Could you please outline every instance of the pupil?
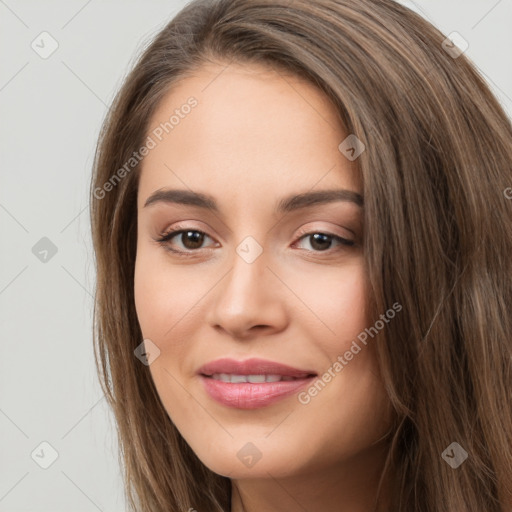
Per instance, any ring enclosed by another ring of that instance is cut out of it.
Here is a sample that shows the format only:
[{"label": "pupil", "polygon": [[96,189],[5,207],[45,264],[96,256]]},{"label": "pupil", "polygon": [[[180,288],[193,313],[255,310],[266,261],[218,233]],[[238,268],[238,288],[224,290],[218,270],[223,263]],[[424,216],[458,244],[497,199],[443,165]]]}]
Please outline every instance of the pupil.
[{"label": "pupil", "polygon": [[[185,236],[186,243],[185,241],[184,244],[187,248],[192,249],[197,248],[201,246],[204,238],[203,234],[196,231],[188,231],[182,234]],[[182,237],[182,242],[184,241]]]},{"label": "pupil", "polygon": [[[313,239],[313,243],[311,244],[314,249],[316,244],[320,243],[320,246],[315,247],[321,250],[323,250],[328,249],[330,244],[330,239],[329,235],[326,235],[321,233],[317,233],[312,235]],[[321,244],[323,243],[327,243],[327,246]],[[320,242],[319,241],[320,238]]]}]

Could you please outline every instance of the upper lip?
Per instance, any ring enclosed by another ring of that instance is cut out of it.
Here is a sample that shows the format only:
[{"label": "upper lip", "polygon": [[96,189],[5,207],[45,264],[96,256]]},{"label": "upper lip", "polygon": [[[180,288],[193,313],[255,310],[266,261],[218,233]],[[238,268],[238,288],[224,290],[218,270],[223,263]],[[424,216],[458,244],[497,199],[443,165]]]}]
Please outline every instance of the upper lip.
[{"label": "upper lip", "polygon": [[302,378],[317,375],[314,371],[299,369],[283,364],[263,359],[253,358],[242,361],[238,361],[230,358],[222,358],[207,363],[199,368],[198,373],[209,376],[222,373],[226,374],[245,375],[275,375],[288,376],[298,378]]}]

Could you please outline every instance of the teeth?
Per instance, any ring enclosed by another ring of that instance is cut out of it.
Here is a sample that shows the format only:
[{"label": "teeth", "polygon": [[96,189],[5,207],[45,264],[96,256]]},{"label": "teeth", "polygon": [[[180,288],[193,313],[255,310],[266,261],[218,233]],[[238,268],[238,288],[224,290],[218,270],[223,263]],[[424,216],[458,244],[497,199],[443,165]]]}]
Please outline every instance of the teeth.
[{"label": "teeth", "polygon": [[271,382],[286,381],[295,380],[294,378],[289,376],[273,375],[241,375],[220,373],[211,375],[213,379],[223,381],[221,382],[240,383],[258,383]]},{"label": "teeth", "polygon": [[247,382],[254,383],[262,383],[266,381],[266,379],[265,375],[251,375],[247,376]]}]

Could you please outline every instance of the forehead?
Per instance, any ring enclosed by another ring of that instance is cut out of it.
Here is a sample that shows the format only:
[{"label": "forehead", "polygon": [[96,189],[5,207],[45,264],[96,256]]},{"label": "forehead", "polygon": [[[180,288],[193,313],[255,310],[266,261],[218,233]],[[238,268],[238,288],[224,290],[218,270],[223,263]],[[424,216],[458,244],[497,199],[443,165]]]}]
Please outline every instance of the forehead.
[{"label": "forehead", "polygon": [[321,188],[342,186],[354,190],[360,190],[361,183],[355,162],[350,162],[338,151],[338,146],[346,136],[333,105],[325,94],[305,80],[258,65],[209,65],[197,69],[194,75],[180,81],[168,92],[151,118],[147,135],[153,139],[154,146],[143,159],[139,187],[139,207],[151,192],[164,186],[235,193],[246,197],[263,194],[283,195],[278,191],[312,188],[318,182]]}]

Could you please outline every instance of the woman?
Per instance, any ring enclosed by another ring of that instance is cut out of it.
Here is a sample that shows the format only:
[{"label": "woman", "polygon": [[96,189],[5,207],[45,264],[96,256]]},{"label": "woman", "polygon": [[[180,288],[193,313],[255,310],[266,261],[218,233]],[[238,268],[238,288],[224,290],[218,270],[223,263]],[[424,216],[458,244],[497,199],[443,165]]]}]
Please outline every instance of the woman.
[{"label": "woman", "polygon": [[124,82],[107,117],[98,144],[91,187],[91,222],[97,265],[95,349],[103,388],[116,415],[128,497],[134,510],[147,511],[414,511],[506,512],[512,505],[512,320],[512,200],[512,124],[470,62],[444,35],[410,10],[390,0],[292,0],[196,0],[188,4],[152,41]]}]

